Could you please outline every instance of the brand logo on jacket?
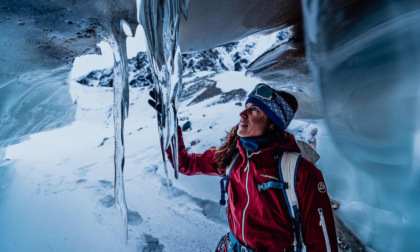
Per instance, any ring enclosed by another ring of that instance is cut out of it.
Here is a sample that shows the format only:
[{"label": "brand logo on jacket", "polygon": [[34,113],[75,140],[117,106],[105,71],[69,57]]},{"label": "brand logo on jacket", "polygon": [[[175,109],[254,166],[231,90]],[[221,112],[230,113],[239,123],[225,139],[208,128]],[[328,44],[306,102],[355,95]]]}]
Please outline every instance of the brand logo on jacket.
[{"label": "brand logo on jacket", "polygon": [[261,177],[264,177],[272,179],[279,181],[280,179],[276,177],[264,174],[260,174]]},{"label": "brand logo on jacket", "polygon": [[323,182],[319,182],[318,185],[318,191],[321,193],[325,193],[327,190],[325,184]]}]

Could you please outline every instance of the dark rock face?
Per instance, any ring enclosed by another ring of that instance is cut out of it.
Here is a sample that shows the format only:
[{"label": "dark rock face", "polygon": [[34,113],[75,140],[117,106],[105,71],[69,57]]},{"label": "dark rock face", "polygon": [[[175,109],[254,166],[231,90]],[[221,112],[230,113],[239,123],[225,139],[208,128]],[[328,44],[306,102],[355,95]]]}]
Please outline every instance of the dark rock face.
[{"label": "dark rock face", "polygon": [[[184,75],[187,76],[202,71],[218,72],[229,71],[241,71],[246,69],[249,63],[248,58],[256,44],[247,45],[244,51],[237,50],[238,42],[234,42],[202,52],[188,54],[184,54],[183,57]],[[151,73],[149,60],[146,52],[139,52],[136,57],[134,57],[128,60],[128,68],[130,73],[129,84],[132,87],[145,87],[153,85],[153,78]],[[77,80],[77,82],[83,85],[89,86],[112,87],[113,85],[113,69],[101,69],[99,70],[95,70]]]},{"label": "dark rock face", "polygon": [[183,58],[184,70],[185,74],[190,74],[201,71],[212,71],[216,72],[227,71],[239,71],[246,67],[240,64],[247,64],[249,60],[244,60],[240,57],[238,51],[234,57],[230,57],[234,61],[235,65],[238,64],[238,67],[235,67],[234,69],[225,63],[224,58],[230,56],[229,54],[233,52],[236,48],[239,42],[233,42],[211,49],[202,52],[198,52],[189,54],[183,54]]},{"label": "dark rock face", "polygon": [[101,70],[98,70],[92,71],[88,74],[85,76],[77,80],[77,82],[83,85],[91,86],[112,87],[113,85],[113,69],[105,69]]},{"label": "dark rock face", "polygon": [[139,52],[136,57],[133,58],[128,61],[129,62],[129,66],[128,67],[130,72],[134,73],[134,77],[129,82],[130,86],[135,87],[143,87],[152,85],[153,83],[149,60],[146,52]]},{"label": "dark rock face", "polygon": [[[139,52],[136,57],[134,57],[128,60],[129,65],[128,66],[129,71],[132,75],[129,81],[130,86],[135,87],[144,87],[149,86],[153,84],[149,61],[146,52]],[[109,69],[101,69],[92,71],[88,74],[78,79],[77,82],[83,85],[90,86],[109,87],[113,87],[113,69],[111,68]]]},{"label": "dark rock face", "polygon": [[182,132],[183,130],[184,132],[190,130],[191,130],[191,123],[192,122],[188,121],[187,122],[183,124],[182,128]]}]

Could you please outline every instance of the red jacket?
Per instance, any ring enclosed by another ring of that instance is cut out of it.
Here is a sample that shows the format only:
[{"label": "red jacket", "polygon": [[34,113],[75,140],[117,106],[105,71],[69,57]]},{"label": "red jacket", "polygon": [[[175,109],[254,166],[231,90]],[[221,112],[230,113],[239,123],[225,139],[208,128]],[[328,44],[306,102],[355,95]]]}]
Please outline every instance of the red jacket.
[{"label": "red jacket", "polygon": [[[300,152],[293,135],[289,142],[284,145],[276,143],[253,154],[249,160],[249,172],[247,169],[247,151],[239,140],[237,144],[241,155],[230,173],[228,188],[228,208],[227,212],[230,230],[240,242],[257,251],[266,252],[283,251],[293,243],[294,237],[291,220],[283,194],[281,190],[274,189],[258,192],[257,185],[279,178],[278,166],[279,156],[283,151]],[[306,159],[302,158],[297,171],[296,185],[301,213],[301,222],[303,241],[308,252],[327,251],[319,210],[322,209],[328,235],[331,251],[338,251],[334,220],[329,198],[321,171]],[[223,176],[226,174],[219,174],[215,160],[216,150],[208,150],[201,154],[188,154],[183,142],[182,131],[178,127],[179,145],[179,171],[186,175],[202,174]],[[172,163],[172,158],[169,150],[167,155]],[[247,177],[248,179],[248,191],[247,187]]]}]

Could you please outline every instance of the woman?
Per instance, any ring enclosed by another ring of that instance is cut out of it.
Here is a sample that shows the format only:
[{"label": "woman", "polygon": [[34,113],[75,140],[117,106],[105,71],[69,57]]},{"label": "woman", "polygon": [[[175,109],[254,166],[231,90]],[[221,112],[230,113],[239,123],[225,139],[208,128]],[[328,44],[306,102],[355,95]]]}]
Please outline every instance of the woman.
[{"label": "woman", "polygon": [[[320,251],[338,251],[333,214],[322,174],[313,164],[303,158],[298,161],[295,182],[299,208],[300,223],[296,225],[289,213],[287,202],[281,190],[261,190],[260,186],[269,182],[280,181],[279,163],[284,153],[301,153],[294,136],[285,131],[297,110],[298,104],[295,98],[288,93],[275,90],[264,84],[258,84],[248,97],[245,108],[240,114],[240,121],[227,136],[224,144],[217,150],[208,150],[201,154],[188,154],[183,142],[182,131],[178,127],[179,143],[179,171],[186,175],[202,174],[224,176],[228,167],[229,173],[227,191],[229,198],[227,211],[230,233],[222,238],[216,251],[265,251],[269,252],[280,251],[295,251],[301,236],[307,252]],[[301,227],[301,234],[296,234],[297,227]],[[167,153],[172,163],[171,153],[168,149]]]}]

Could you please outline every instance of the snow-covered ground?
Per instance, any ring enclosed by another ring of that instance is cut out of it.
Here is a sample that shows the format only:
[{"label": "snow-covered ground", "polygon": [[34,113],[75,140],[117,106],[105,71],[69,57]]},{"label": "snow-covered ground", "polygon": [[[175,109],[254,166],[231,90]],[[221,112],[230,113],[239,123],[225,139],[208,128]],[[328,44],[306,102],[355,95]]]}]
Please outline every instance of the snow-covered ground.
[{"label": "snow-covered ground", "polygon": [[[131,88],[130,93],[130,111],[125,127],[126,162],[125,167],[125,186],[127,203],[130,210],[129,219],[129,238],[126,246],[121,218],[113,200],[113,182],[114,178],[113,155],[114,147],[112,113],[112,89],[79,85],[73,80],[70,85],[70,92],[77,105],[76,121],[69,126],[32,135],[29,140],[9,147],[6,152],[8,163],[3,168],[5,174],[14,178],[1,188],[0,209],[1,222],[0,229],[0,251],[162,251],[213,251],[218,239],[229,230],[224,209],[218,204],[220,193],[218,177],[202,176],[187,177],[182,175],[179,180],[171,179],[168,197],[158,139],[155,112],[147,103],[149,88]],[[220,146],[221,140],[238,121],[244,100],[232,100],[226,103],[219,103],[221,94],[188,106],[206,87],[183,100],[179,113],[180,125],[189,120],[192,124],[191,130],[184,133],[185,144],[193,152],[202,152],[212,146]],[[260,81],[244,76],[243,72],[229,72],[213,75],[203,72],[200,76],[207,76],[205,81],[213,83],[225,93],[237,89],[242,89],[247,93]],[[292,126],[306,136],[313,126],[297,120]],[[198,83],[185,79],[185,91]]]}]

